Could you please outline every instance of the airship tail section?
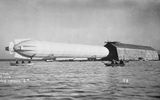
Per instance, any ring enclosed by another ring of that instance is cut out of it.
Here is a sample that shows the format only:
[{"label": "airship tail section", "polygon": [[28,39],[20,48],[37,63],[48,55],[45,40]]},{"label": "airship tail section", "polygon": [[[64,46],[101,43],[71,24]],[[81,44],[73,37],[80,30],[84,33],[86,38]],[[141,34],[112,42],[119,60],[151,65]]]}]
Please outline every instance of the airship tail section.
[{"label": "airship tail section", "polygon": [[24,41],[32,40],[30,39],[15,39],[14,42],[14,44],[18,44]]},{"label": "airship tail section", "polygon": [[14,44],[15,43],[11,42],[9,44],[8,50],[10,54],[13,54],[14,52],[14,48],[13,50]]},{"label": "airship tail section", "polygon": [[21,55],[15,52],[14,55],[15,58],[24,59],[28,59],[28,58]]}]

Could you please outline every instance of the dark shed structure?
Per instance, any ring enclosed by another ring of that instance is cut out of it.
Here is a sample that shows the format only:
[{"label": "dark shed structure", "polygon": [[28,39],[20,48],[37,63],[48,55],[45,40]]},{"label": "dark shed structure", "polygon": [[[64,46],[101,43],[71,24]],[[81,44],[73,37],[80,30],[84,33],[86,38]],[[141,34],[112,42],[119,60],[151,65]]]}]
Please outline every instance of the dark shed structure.
[{"label": "dark shed structure", "polygon": [[160,50],[156,51],[158,52],[159,59],[160,61]]},{"label": "dark shed structure", "polygon": [[114,60],[112,59],[117,60],[157,60],[159,59],[158,54],[158,52],[154,49],[152,47],[146,46],[134,45],[130,44],[126,44],[118,42],[106,42],[106,44],[104,45],[107,49],[108,47],[109,53],[109,55],[105,58],[102,60]]}]

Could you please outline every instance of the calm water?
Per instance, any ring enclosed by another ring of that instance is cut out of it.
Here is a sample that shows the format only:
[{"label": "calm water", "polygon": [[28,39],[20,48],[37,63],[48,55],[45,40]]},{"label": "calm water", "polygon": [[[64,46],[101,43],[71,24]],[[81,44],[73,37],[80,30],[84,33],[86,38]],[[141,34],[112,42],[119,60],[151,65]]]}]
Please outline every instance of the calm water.
[{"label": "calm water", "polygon": [[160,62],[130,62],[124,67],[106,67],[100,62],[48,62],[50,63],[42,62],[35,62],[35,66],[9,66],[9,63],[5,62],[0,62],[0,100],[18,100],[16,99],[23,100],[160,100]]}]

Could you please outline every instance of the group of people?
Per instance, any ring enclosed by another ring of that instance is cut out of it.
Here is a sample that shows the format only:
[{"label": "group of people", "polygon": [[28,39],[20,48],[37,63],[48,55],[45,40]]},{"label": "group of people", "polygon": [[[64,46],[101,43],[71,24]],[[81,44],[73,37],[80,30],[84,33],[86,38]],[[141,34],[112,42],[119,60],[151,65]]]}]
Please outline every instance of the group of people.
[{"label": "group of people", "polygon": [[116,64],[120,65],[124,65],[124,61],[122,60],[118,61],[113,59],[111,62],[111,64],[115,64],[116,66]]}]

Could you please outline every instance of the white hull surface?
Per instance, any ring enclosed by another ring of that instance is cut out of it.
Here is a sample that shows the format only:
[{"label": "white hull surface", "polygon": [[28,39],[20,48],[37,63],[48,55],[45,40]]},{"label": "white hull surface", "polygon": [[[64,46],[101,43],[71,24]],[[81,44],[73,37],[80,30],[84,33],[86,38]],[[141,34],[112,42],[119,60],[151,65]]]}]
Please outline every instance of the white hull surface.
[{"label": "white hull surface", "polygon": [[108,49],[102,46],[93,46],[89,45],[73,44],[60,43],[56,43],[41,41],[30,40],[26,40],[15,44],[15,42],[13,48],[11,48],[12,50],[13,51],[20,55],[20,56],[25,57],[34,58],[32,57],[39,58],[74,58],[72,59],[81,58],[94,58],[99,59],[107,56],[109,53]]}]

